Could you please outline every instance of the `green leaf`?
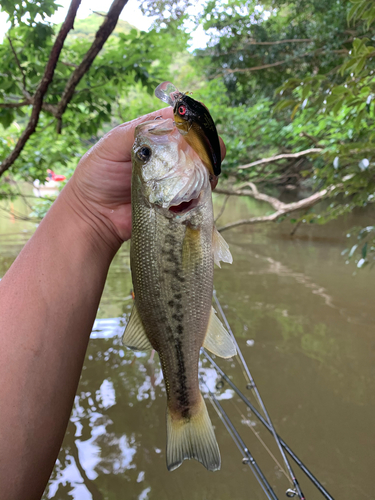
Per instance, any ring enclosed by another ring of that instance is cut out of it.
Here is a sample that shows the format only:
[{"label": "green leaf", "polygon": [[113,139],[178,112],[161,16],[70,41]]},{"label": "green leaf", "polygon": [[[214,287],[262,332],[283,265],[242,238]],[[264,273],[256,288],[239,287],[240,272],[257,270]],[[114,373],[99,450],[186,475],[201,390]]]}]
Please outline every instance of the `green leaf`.
[{"label": "green leaf", "polygon": [[364,259],[366,259],[367,253],[367,248],[368,244],[369,243],[365,242],[364,247],[363,245],[361,252],[363,260]]}]

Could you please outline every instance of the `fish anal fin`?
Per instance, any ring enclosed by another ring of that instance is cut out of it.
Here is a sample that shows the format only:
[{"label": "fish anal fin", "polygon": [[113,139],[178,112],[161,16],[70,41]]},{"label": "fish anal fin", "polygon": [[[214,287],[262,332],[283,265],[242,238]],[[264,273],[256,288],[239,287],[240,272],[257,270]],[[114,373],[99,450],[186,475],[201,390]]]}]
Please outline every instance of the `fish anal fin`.
[{"label": "fish anal fin", "polygon": [[201,395],[198,411],[192,416],[188,418],[175,418],[167,408],[167,467],[170,472],[176,469],[187,459],[195,459],[204,465],[209,471],[215,471],[220,469],[221,463],[220,452],[204,400]]},{"label": "fish anal fin", "polygon": [[123,344],[128,348],[132,350],[147,350],[152,349],[151,344],[146,335],[142,322],[135,304],[134,303],[131,313],[130,318],[125,330],[122,340]]},{"label": "fish anal fin", "polygon": [[221,268],[220,261],[232,264],[233,259],[227,243],[225,240],[214,226],[213,233],[213,239],[212,244],[214,259],[215,264]]},{"label": "fish anal fin", "polygon": [[205,348],[214,354],[220,357],[225,358],[229,358],[237,354],[237,351],[234,343],[230,335],[224,327],[220,320],[217,317],[214,309],[212,306],[207,332],[203,346]]}]

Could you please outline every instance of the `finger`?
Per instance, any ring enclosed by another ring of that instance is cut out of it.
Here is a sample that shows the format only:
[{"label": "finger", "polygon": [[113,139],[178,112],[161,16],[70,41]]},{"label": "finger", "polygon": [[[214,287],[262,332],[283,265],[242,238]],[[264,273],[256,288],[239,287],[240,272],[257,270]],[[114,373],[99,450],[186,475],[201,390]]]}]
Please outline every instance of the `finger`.
[{"label": "finger", "polygon": [[97,144],[95,148],[97,153],[102,157],[105,155],[106,159],[121,162],[127,162],[131,160],[131,151],[134,141],[134,135],[135,129],[139,124],[149,120],[153,120],[158,117],[165,119],[169,118],[173,119],[173,111],[171,107],[167,107],[153,112],[131,121],[118,126],[106,134]]}]

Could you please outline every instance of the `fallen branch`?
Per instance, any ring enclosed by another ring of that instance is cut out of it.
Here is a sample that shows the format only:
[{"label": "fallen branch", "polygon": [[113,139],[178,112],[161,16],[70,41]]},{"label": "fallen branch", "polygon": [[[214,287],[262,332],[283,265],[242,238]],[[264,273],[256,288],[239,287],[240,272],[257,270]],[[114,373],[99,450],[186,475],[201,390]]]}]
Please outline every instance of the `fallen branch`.
[{"label": "fallen branch", "polygon": [[264,201],[270,204],[276,211],[269,215],[240,220],[222,227],[217,230],[221,232],[241,225],[250,224],[262,223],[275,221],[282,216],[298,210],[309,208],[317,203],[330,194],[337,186],[333,186],[315,193],[309,197],[303,199],[296,202],[286,204],[275,198],[259,192],[253,183],[247,183],[251,189],[247,190],[240,189],[236,190],[224,189],[217,188],[215,192],[223,194],[241,196],[250,196],[258,200]]},{"label": "fallen branch", "polygon": [[46,94],[49,85],[52,81],[57,62],[66,38],[73,25],[81,0],[72,0],[65,20],[61,27],[51,51],[49,59],[42,79],[33,98],[33,108],[31,114],[30,119],[26,128],[19,139],[13,151],[0,165],[0,175],[2,175],[14,162],[20,154],[29,138],[35,131],[39,120],[39,117],[42,107],[44,95]]},{"label": "fallen branch", "polygon": [[[225,194],[229,196],[249,196],[260,201],[263,201],[271,205],[277,211],[282,209],[286,205],[276,198],[259,192],[255,184],[251,182],[249,182],[242,185],[241,188],[235,190],[231,190],[219,188],[215,188],[215,192],[221,194]],[[242,189],[242,188],[248,186],[252,189],[248,190]]]},{"label": "fallen branch", "polygon": [[306,150],[295,153],[289,153],[278,155],[272,157],[266,158],[261,159],[248,164],[243,165],[238,167],[238,170],[242,170],[253,167],[258,165],[270,163],[280,160],[284,159],[297,158],[310,154],[322,152],[323,148],[311,148]]}]

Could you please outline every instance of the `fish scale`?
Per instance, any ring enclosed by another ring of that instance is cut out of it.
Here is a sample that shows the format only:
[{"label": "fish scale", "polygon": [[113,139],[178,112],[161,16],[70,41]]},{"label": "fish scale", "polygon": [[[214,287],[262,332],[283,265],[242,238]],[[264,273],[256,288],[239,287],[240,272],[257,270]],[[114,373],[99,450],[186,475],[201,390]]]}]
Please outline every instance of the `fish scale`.
[{"label": "fish scale", "polygon": [[[195,215],[195,223],[204,226],[200,231],[200,238],[202,249],[197,261],[195,254],[183,267],[183,245],[187,226],[153,211],[142,200],[142,196],[135,194],[133,201],[133,237],[131,243],[131,263],[136,305],[146,331],[150,332],[149,339],[152,346],[159,354],[167,387],[168,403],[173,412],[183,411],[184,416],[189,416],[189,411],[194,411],[194,405],[200,402],[198,379],[198,367],[199,351],[203,343],[209,319],[213,282],[213,257],[211,248],[213,221],[211,196]],[[187,399],[181,402],[181,393]],[[146,261],[144,248],[148,248]],[[137,231],[138,226],[143,231]]]}]

